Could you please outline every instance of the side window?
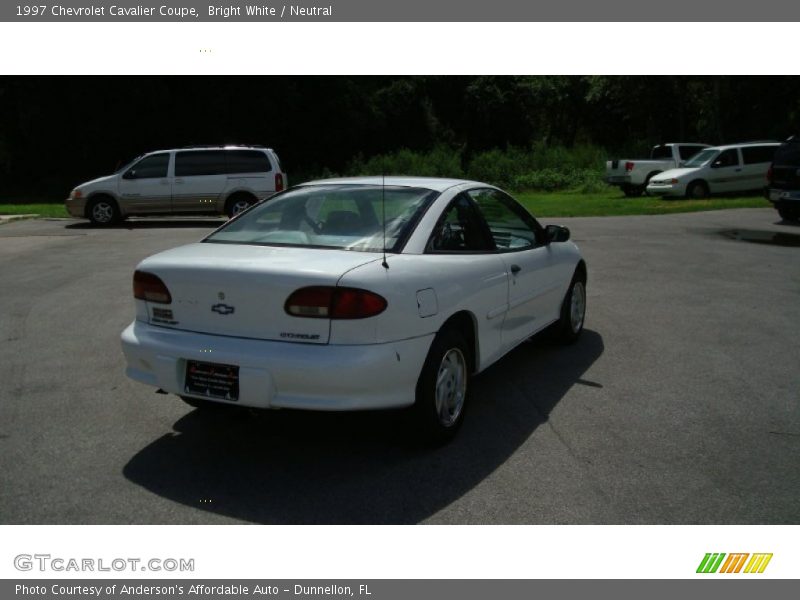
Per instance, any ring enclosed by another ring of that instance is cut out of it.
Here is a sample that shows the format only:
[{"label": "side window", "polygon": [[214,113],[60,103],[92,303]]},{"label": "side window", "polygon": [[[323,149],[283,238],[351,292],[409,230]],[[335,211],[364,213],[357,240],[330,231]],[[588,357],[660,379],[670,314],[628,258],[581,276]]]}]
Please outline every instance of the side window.
[{"label": "side window", "polygon": [[536,246],[539,242],[535,219],[513,200],[499,191],[490,189],[484,189],[467,192],[475,202],[487,223],[497,249],[502,252],[522,250]]},{"label": "side window", "polygon": [[455,198],[438,222],[430,239],[427,248],[428,252],[481,252],[494,251],[494,247],[487,235],[485,225],[474,206],[467,196],[461,194]]},{"label": "side window", "polygon": [[679,147],[679,151],[680,159],[684,161],[689,159],[703,149],[701,146],[685,145]]},{"label": "side window", "polygon": [[175,174],[176,177],[209,175],[215,175],[224,174],[226,170],[226,151],[186,151],[176,153]]},{"label": "side window", "polygon": [[272,171],[271,165],[267,156],[264,152],[256,150],[231,150],[226,152],[227,164],[227,173],[231,174],[244,173],[263,173]]},{"label": "side window", "polygon": [[713,167],[722,168],[734,166],[739,166],[739,161],[738,152],[736,148],[723,151],[712,164]]},{"label": "side window", "polygon": [[654,147],[651,151],[651,159],[673,159],[673,153],[672,146],[659,145]]},{"label": "side window", "polygon": [[774,156],[777,148],[776,146],[751,146],[742,148],[742,156],[744,165],[751,164],[768,163],[772,162]]},{"label": "side window", "polygon": [[157,178],[163,178],[167,176],[167,171],[169,163],[169,154],[159,154],[146,157],[141,160],[132,167],[128,172],[130,178],[134,179]]}]

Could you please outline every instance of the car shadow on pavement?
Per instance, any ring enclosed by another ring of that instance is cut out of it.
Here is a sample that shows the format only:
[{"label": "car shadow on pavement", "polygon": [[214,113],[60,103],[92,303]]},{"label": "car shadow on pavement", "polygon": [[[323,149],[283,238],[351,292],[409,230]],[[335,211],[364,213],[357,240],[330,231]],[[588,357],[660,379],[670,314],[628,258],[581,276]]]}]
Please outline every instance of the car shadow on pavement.
[{"label": "car shadow on pavement", "polygon": [[269,411],[256,415],[242,411],[191,411],[174,424],[174,431],[156,440],[136,454],[123,469],[124,477],[152,492],[176,502],[254,523],[319,524],[407,524],[420,522],[461,497],[499,467],[546,421],[552,409],[576,382],[602,388],[601,384],[580,379],[605,350],[601,335],[587,329],[575,345],[561,347],[542,335],[519,347],[474,379],[466,421],[455,439],[445,447],[431,448],[419,444],[407,423],[408,411],[357,413],[318,413],[294,411]]},{"label": "car shadow on pavement", "polygon": [[65,225],[65,229],[84,230],[119,230],[124,229],[131,230],[152,229],[205,228],[214,229],[225,223],[227,219],[217,218],[187,217],[185,218],[164,219],[152,218],[146,218],[128,219],[119,223],[110,226],[98,227],[88,222],[84,222],[72,223]]}]

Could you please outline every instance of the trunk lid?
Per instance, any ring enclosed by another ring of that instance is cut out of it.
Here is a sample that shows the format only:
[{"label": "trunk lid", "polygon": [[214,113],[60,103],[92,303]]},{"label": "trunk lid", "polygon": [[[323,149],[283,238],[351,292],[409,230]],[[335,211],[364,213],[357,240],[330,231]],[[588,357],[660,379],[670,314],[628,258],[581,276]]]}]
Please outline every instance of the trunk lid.
[{"label": "trunk lid", "polygon": [[259,339],[323,344],[329,341],[330,319],[289,316],[284,309],[284,304],[292,292],[307,286],[335,286],[343,274],[356,267],[380,259],[380,255],[345,250],[273,247],[239,244],[195,243],[158,254],[143,261],[136,269],[157,275],[168,288],[172,298],[171,304],[147,303],[148,320],[154,325],[202,333]]}]

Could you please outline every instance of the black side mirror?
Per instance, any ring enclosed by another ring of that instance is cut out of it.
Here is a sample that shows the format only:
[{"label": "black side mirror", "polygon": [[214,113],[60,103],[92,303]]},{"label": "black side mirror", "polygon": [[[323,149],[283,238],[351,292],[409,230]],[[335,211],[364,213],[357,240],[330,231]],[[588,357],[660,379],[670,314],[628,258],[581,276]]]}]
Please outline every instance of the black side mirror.
[{"label": "black side mirror", "polygon": [[555,225],[548,225],[545,229],[546,240],[548,244],[554,242],[567,242],[570,238],[570,230],[566,227]]},{"label": "black side mirror", "polygon": [[122,175],[123,179],[136,179],[135,170],[132,169],[127,171]]}]

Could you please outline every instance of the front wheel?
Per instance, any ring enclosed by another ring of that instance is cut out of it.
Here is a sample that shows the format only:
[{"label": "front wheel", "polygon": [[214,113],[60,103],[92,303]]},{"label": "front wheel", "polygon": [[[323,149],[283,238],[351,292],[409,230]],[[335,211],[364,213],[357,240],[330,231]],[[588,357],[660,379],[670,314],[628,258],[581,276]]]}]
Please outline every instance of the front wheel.
[{"label": "front wheel", "polygon": [[87,215],[93,225],[100,226],[109,226],[118,222],[121,216],[119,208],[117,204],[112,198],[102,197],[92,201],[88,208]]},{"label": "front wheel", "polygon": [[559,320],[556,326],[556,330],[559,340],[565,343],[572,343],[576,341],[582,332],[585,319],[586,301],[586,290],[584,278],[577,273],[572,281],[568,292],[563,301]]},{"label": "front wheel", "polygon": [[463,421],[464,412],[469,387],[470,373],[469,349],[464,338],[456,329],[445,329],[436,336],[429,351],[417,384],[415,406],[414,404],[415,422],[427,442],[444,443],[453,437]]},{"label": "front wheel", "polygon": [[690,184],[687,188],[686,193],[687,198],[694,199],[705,199],[710,195],[708,187],[706,183],[701,181],[695,181]]}]

